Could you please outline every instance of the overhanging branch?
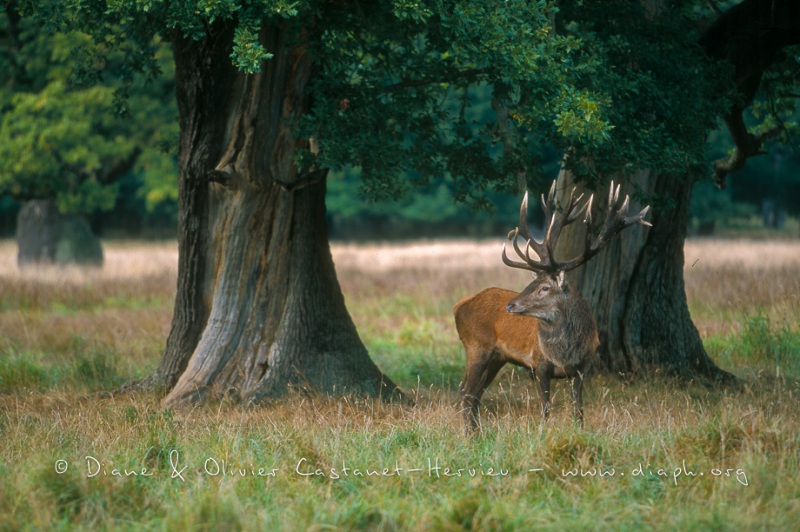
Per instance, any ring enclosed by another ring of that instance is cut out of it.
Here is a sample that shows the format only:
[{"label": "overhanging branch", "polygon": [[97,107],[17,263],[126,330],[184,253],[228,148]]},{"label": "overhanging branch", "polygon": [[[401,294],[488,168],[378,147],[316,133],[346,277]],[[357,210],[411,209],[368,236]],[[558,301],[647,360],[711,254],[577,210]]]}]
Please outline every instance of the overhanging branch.
[{"label": "overhanging branch", "polygon": [[735,144],[732,154],[728,157],[715,160],[713,167],[713,181],[719,188],[724,189],[726,184],[725,180],[728,174],[735,172],[743,168],[746,162],[750,157],[765,154],[763,143],[781,133],[782,128],[778,126],[769,129],[757,135],[752,134],[746,129],[741,112],[724,118]]},{"label": "overhanging branch", "polygon": [[786,47],[800,43],[800,3],[796,0],[745,0],[723,13],[701,36],[699,43],[711,58],[727,62],[733,66],[733,90],[740,99],[727,114],[724,119],[735,146],[732,155],[714,162],[713,179],[719,188],[724,188],[727,175],[742,168],[749,157],[762,154],[764,141],[780,134],[781,127],[772,128],[757,135],[748,132],[742,114],[752,102],[759,87],[763,73],[780,57],[780,52]]}]

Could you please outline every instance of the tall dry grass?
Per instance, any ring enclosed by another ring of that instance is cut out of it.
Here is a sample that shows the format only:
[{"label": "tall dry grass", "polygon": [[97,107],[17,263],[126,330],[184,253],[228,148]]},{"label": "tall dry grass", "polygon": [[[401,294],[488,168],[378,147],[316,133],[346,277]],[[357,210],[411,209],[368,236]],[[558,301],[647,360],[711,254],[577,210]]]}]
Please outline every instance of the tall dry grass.
[{"label": "tall dry grass", "polygon": [[[451,305],[461,297],[491,285],[522,288],[529,275],[503,266],[499,259],[501,242],[419,242],[401,245],[333,244],[333,254],[347,303],[372,357],[416,399],[414,407],[353,398],[330,399],[296,394],[252,409],[223,401],[178,413],[162,411],[157,394],[104,397],[93,394],[148,371],[157,362],[168,332],[175,289],[177,257],[174,244],[106,243],[106,266],[91,270],[16,270],[13,243],[0,243],[0,529],[49,528],[258,529],[320,529],[435,530],[541,528],[595,529],[646,528],[689,529],[792,529],[800,519],[800,384],[796,367],[777,375],[768,357],[796,340],[800,306],[800,242],[690,240],[686,248],[686,286],[692,314],[715,357],[748,379],[743,392],[659,381],[624,383],[602,376],[589,382],[586,400],[586,431],[572,426],[566,386],[555,386],[553,420],[541,424],[536,390],[520,371],[504,371],[486,393],[482,432],[476,438],[463,437],[456,388],[463,369],[463,356],[452,322]],[[444,468],[508,468],[508,477],[437,477],[426,468],[437,458]],[[330,471],[346,465],[364,469],[405,468],[404,475],[333,479]],[[222,478],[203,469],[208,457],[251,472]],[[153,471],[154,477],[116,478],[113,468],[142,469]],[[614,478],[572,477],[567,471],[616,470]],[[105,473],[90,478],[87,472],[86,455],[102,461]],[[170,477],[172,451],[185,469],[186,482]],[[324,475],[304,478],[294,470],[301,459]],[[251,473],[259,467],[279,469],[275,477],[263,478]],[[792,328],[782,344],[782,319]],[[749,356],[767,347],[767,359]],[[63,459],[69,471],[55,471]]]},{"label": "tall dry grass", "polygon": [[[762,310],[777,319],[786,319],[796,325],[800,319],[800,241],[790,240],[770,241],[711,239],[688,239],[684,252],[684,269],[687,298],[696,324],[703,335],[734,331],[739,327],[742,316]],[[426,300],[436,299],[449,294],[452,302],[490,286],[522,290],[530,281],[529,273],[505,267],[500,260],[502,241],[450,241],[415,242],[405,245],[380,244],[372,245],[334,244],[333,253],[343,290],[354,297],[367,297],[371,294],[378,299],[394,294],[408,294],[410,298]]]},{"label": "tall dry grass", "polygon": [[[15,245],[11,240],[0,242],[0,338],[12,339],[19,348],[37,350],[54,345],[57,352],[68,350],[77,332],[101,346],[120,346],[140,337],[147,351],[137,350],[135,360],[140,364],[167,335],[177,276],[177,249],[174,243],[142,243],[108,242],[105,247],[105,265],[101,268],[67,268],[45,267],[17,269]],[[449,240],[445,241],[422,241],[399,244],[361,244],[333,243],[332,251],[340,282],[357,325],[366,332],[386,335],[404,326],[413,327],[421,321],[438,324],[436,333],[457,344],[450,313],[453,303],[489,285],[521,290],[530,280],[529,273],[505,267],[499,259],[502,241]],[[690,239],[685,246],[685,270],[686,292],[695,322],[703,335],[729,333],[741,327],[742,317],[762,310],[776,320],[796,325],[800,310],[800,241],[775,241]]]},{"label": "tall dry grass", "polygon": [[143,374],[154,366],[168,333],[177,276],[177,249],[174,243],[140,244],[117,242],[106,243],[104,251],[105,261],[102,268],[40,266],[18,269],[16,262],[16,244],[10,240],[0,243],[0,347],[23,356],[54,360],[67,359],[77,351],[84,353],[105,352],[114,353],[120,360],[120,370],[128,374]]}]

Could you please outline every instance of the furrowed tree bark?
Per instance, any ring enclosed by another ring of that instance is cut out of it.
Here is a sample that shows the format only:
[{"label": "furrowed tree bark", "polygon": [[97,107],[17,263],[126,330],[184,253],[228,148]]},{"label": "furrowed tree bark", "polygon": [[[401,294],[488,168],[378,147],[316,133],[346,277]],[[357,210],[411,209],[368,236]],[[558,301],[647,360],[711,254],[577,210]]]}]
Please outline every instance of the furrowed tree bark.
[{"label": "furrowed tree bark", "polygon": [[[592,308],[597,322],[600,339],[598,358],[600,369],[626,378],[644,375],[660,374],[685,378],[700,378],[732,384],[737,378],[718,367],[707,355],[698,332],[691,318],[686,297],[683,273],[684,259],[683,249],[688,221],[692,181],[689,177],[667,176],[644,170],[624,184],[622,194],[630,193],[635,204],[634,187],[638,187],[646,197],[670,198],[668,202],[658,201],[652,205],[651,228],[636,226],[626,229],[586,265],[568,274]],[[565,229],[559,242],[558,254],[564,257],[576,255],[584,248],[585,228],[574,225]],[[605,199],[594,205],[593,219],[601,219],[607,203]],[[561,185],[563,192],[574,185],[572,176],[566,172]],[[641,208],[634,204],[629,209],[634,212]]]},{"label": "furrowed tree bark", "polygon": [[206,272],[208,268],[208,243],[209,183],[207,177],[209,169],[214,167],[224,148],[226,124],[225,119],[231,112],[232,102],[225,95],[230,91],[237,74],[229,59],[229,42],[233,35],[233,27],[217,24],[207,38],[197,41],[185,38],[177,31],[173,36],[173,54],[176,66],[176,93],[180,124],[179,151],[178,281],[171,328],[161,360],[157,368],[140,383],[135,383],[129,388],[142,389],[154,389],[164,394],[173,387],[185,369],[207,322],[211,291],[206,285]]},{"label": "furrowed tree bark", "polygon": [[725,384],[736,383],[736,377],[719,368],[709,357],[703,345],[698,331],[691,319],[685,291],[684,276],[684,246],[690,213],[690,203],[693,181],[690,176],[669,176],[660,174],[656,177],[654,192],[657,198],[669,198],[674,200],[674,204],[656,204],[653,214],[653,226],[640,252],[626,297],[626,306],[623,318],[623,337],[625,350],[635,362],[634,370],[656,372],[660,371],[686,378],[702,377]]},{"label": "furrowed tree bark", "polygon": [[198,42],[176,37],[174,44],[178,98],[181,121],[180,162],[179,276],[173,323],[163,358],[151,381],[171,390],[162,402],[167,407],[177,407],[214,397],[229,396],[246,401],[257,401],[297,389],[333,394],[362,394],[391,396],[398,388],[380,372],[368,356],[344,304],[330,252],[325,217],[326,169],[297,170],[294,157],[298,148],[308,147],[308,140],[294,138],[291,126],[307,106],[306,90],[315,66],[287,24],[263,30],[262,41],[273,57],[265,62],[260,73],[248,76],[231,67],[232,25],[218,24],[210,28],[208,38]]}]

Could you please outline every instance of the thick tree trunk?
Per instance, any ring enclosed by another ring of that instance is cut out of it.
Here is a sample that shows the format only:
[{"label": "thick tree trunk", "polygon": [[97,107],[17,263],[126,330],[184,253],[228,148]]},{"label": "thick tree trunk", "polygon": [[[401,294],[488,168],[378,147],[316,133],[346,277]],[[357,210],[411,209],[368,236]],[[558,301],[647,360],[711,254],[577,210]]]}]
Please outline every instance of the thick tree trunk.
[{"label": "thick tree trunk", "polygon": [[325,218],[325,170],[313,169],[299,173],[294,160],[295,151],[309,143],[293,136],[291,126],[306,106],[305,90],[314,69],[302,46],[290,41],[286,27],[267,28],[263,41],[274,57],[264,63],[262,73],[246,76],[230,67],[231,27],[216,25],[207,39],[197,42],[176,38],[174,45],[181,126],[180,256],[178,289],[173,324],[161,364],[149,382],[172,389],[163,401],[168,408],[227,394],[249,402],[277,395],[296,388],[332,394],[391,395],[397,387],[378,370],[366,352],[346,309],[330,255]]},{"label": "thick tree trunk", "polygon": [[59,212],[54,200],[50,199],[26,200],[19,212],[17,220],[16,238],[18,245],[18,266],[22,268],[30,265],[45,264],[67,265],[71,264],[95,266],[103,266],[103,253],[100,241],[92,232],[88,221],[82,216],[75,214],[66,215]]},{"label": "thick tree trunk", "polygon": [[[683,249],[689,215],[689,207],[692,183],[689,178],[661,175],[647,170],[636,176],[625,185],[634,198],[633,189],[637,186],[645,196],[659,198],[653,204],[651,229],[636,226],[627,229],[586,265],[570,274],[570,281],[577,286],[594,311],[601,340],[598,356],[602,370],[627,377],[658,373],[689,378],[700,377],[717,381],[732,382],[735,378],[715,365],[706,353],[698,332],[691,319],[685,293],[683,273],[684,260]],[[573,226],[562,234],[558,252],[563,256],[578,254],[584,246],[585,229]],[[594,220],[600,220],[607,203],[603,200],[595,204]],[[631,212],[637,211],[637,205],[631,205]],[[571,180],[568,175],[561,187]]]}]

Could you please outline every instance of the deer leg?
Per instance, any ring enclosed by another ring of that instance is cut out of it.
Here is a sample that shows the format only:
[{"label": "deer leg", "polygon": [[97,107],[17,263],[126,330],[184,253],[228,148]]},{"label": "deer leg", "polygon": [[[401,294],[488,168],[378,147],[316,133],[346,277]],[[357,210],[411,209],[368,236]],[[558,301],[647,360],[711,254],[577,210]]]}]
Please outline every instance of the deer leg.
[{"label": "deer leg", "polygon": [[[467,370],[461,386],[460,393],[462,405],[462,414],[467,435],[473,433],[477,427],[480,400],[486,388],[492,381],[504,364],[494,352],[483,356],[468,357]],[[470,360],[475,361],[470,364]]]},{"label": "deer leg", "polygon": [[535,371],[535,376],[538,381],[542,406],[542,414],[543,420],[547,420],[551,409],[550,392],[550,382],[553,376],[553,372],[554,368],[553,364],[547,361],[542,361],[537,367]]},{"label": "deer leg", "polygon": [[574,413],[574,417],[579,426],[583,428],[583,412],[582,399],[583,377],[583,373],[578,369],[573,377],[571,382],[572,388],[573,403]]}]

